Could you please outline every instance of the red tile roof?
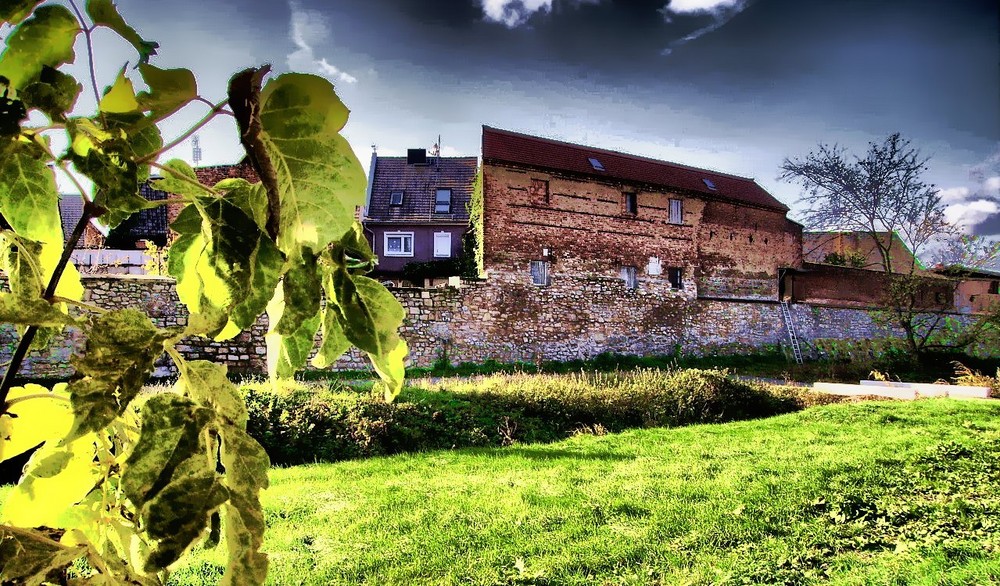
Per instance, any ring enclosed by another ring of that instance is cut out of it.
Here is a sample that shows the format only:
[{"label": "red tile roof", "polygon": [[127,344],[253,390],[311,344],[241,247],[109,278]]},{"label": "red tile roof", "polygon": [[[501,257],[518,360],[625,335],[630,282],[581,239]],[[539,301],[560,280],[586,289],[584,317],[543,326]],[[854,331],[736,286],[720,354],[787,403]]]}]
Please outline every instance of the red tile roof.
[{"label": "red tile roof", "polygon": [[[367,213],[368,221],[383,222],[435,223],[467,223],[469,219],[468,205],[470,201],[478,169],[478,157],[428,157],[429,164],[423,165],[407,164],[407,157],[395,157],[379,156],[370,172],[374,174],[372,190]],[[451,212],[447,214],[434,213],[436,189],[452,189]],[[390,205],[391,191],[404,190],[402,205]]]},{"label": "red tile roof", "polygon": [[[751,179],[649,158],[549,139],[483,126],[482,152],[484,162],[505,163],[573,173],[689,191],[711,198],[725,199],[787,212],[788,208]],[[597,159],[605,171],[595,170],[589,158]],[[704,179],[710,180],[717,189],[711,190]]]}]

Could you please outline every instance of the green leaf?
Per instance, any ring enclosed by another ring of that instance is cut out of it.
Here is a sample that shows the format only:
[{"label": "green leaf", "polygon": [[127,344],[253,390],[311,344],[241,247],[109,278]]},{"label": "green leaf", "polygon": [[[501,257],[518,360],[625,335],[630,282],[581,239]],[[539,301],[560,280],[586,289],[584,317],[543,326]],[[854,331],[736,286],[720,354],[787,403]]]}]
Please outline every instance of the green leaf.
[{"label": "green leaf", "polygon": [[134,113],[139,111],[139,104],[136,98],[134,87],[132,83],[125,74],[124,67],[119,73],[114,83],[105,93],[102,97],[99,104],[99,110],[106,114],[113,114]]},{"label": "green leaf", "polygon": [[36,384],[27,384],[22,387],[12,387],[7,394],[7,404],[10,405],[0,417],[0,462],[22,453],[46,441],[64,436],[69,430],[72,423],[72,415],[65,383],[60,383],[51,390]]},{"label": "green leaf", "polygon": [[6,47],[0,57],[0,75],[8,79],[9,86],[19,91],[32,81],[38,78],[44,66],[55,68],[62,64],[72,62],[74,58],[73,46],[77,35],[80,31],[78,21],[68,9],[63,6],[50,4],[37,8],[32,17],[18,25],[6,39]]},{"label": "green leaf", "polygon": [[263,129],[261,137],[276,172],[280,197],[279,248],[288,255],[295,254],[299,246],[320,250],[344,235],[352,225],[356,207],[363,204],[366,181],[362,168],[349,144],[339,133],[347,119],[348,111],[337,96],[331,83],[322,77],[302,74],[285,74],[269,82],[262,90],[260,119]]},{"label": "green leaf", "polygon": [[191,313],[226,313],[229,322],[221,332],[211,332],[218,339],[229,338],[253,324],[263,311],[277,285],[284,259],[272,241],[246,213],[227,199],[206,197],[196,199],[194,204],[183,209],[172,226],[180,235],[173,245],[168,260],[168,272],[177,279],[177,294]]},{"label": "green leaf", "polygon": [[160,120],[169,116],[197,97],[197,86],[195,76],[189,69],[161,69],[148,64],[139,64],[139,70],[144,80],[149,87],[149,91],[140,92],[137,96],[140,107],[145,111],[151,111],[151,119]]},{"label": "green leaf", "polygon": [[369,358],[385,386],[385,399],[390,402],[400,393],[405,377],[405,359],[408,353],[408,348],[404,340],[400,339],[398,343],[393,349],[386,353],[377,355],[369,353]]},{"label": "green leaf", "polygon": [[325,368],[331,365],[352,346],[346,337],[340,324],[340,310],[334,303],[327,301],[322,311],[321,318],[321,331],[322,341],[319,349],[311,361],[313,366],[320,368]]},{"label": "green leaf", "polygon": [[43,0],[3,0],[0,4],[0,24],[8,23],[12,25],[17,25],[28,16],[35,7],[40,4]]},{"label": "green leaf", "polygon": [[[199,195],[209,195],[210,193],[206,188],[197,186],[200,184],[195,172],[186,162],[180,159],[173,159],[162,165],[174,173],[167,172],[161,179],[157,179],[154,183],[155,188],[165,192],[178,195],[191,197]],[[175,175],[181,175],[189,179],[189,182],[179,178]]]},{"label": "green leaf", "polygon": [[55,442],[48,442],[34,453],[26,466],[24,475],[20,482],[7,496],[0,514],[4,523],[25,527],[58,527],[60,518],[65,510],[83,500],[96,485],[102,476],[100,468],[92,464],[96,453],[94,434],[87,434],[62,446]]},{"label": "green leaf", "polygon": [[266,576],[268,562],[266,554],[260,552],[266,527],[262,508],[259,499],[259,491],[268,487],[267,471],[270,464],[267,456],[262,447],[241,428],[226,424],[221,427],[222,447],[221,453],[222,463],[226,470],[225,482],[230,491],[230,502],[223,507],[226,518],[226,536],[229,553],[229,563],[222,581],[222,585],[263,584]]},{"label": "green leaf", "polygon": [[150,57],[156,54],[156,50],[159,46],[158,43],[144,40],[133,28],[126,23],[111,0],[87,0],[86,11],[95,25],[103,25],[118,33],[123,39],[132,44],[139,54],[141,64],[148,63]]},{"label": "green leaf", "polygon": [[[267,351],[268,373],[272,379],[285,378],[291,378],[297,369],[303,365],[315,344],[315,336],[319,327],[320,317],[318,313],[314,316],[302,322],[299,328],[287,336],[277,332],[273,325],[270,330],[265,336]],[[275,292],[274,298],[268,303],[267,308],[268,319],[270,324],[276,324],[280,322],[285,308],[283,288],[278,287]]]},{"label": "green leaf", "polygon": [[214,449],[208,449],[206,432],[216,417],[212,410],[197,405],[189,399],[169,392],[149,398],[143,408],[140,438],[128,460],[122,477],[121,486],[129,500],[139,508],[144,528],[157,544],[146,565],[147,572],[173,563],[201,534],[209,524],[211,514],[230,497],[215,469]]},{"label": "green leaf", "polygon": [[316,316],[320,309],[321,287],[321,281],[318,273],[316,256],[308,249],[304,249],[302,256],[296,255],[289,259],[286,271],[281,281],[284,305],[281,317],[274,328],[279,334],[290,335],[300,328],[303,322]]},{"label": "green leaf", "polygon": [[[37,261],[42,282],[46,284],[58,263],[63,249],[63,235],[58,204],[59,198],[53,171],[47,167],[48,156],[37,144],[21,141],[14,141],[0,146],[0,212],[14,230],[21,238],[41,243],[41,249],[37,251]],[[56,295],[76,300],[82,299],[83,289],[79,275],[75,268],[70,263],[66,268],[56,289]]]},{"label": "green leaf", "polygon": [[72,361],[80,378],[75,379],[68,385],[76,418],[73,435],[101,429],[124,411],[153,371],[155,360],[162,354],[165,340],[171,337],[172,332],[157,328],[143,312],[133,309],[124,309],[107,312],[92,318],[84,353],[73,357]]},{"label": "green leaf", "polygon": [[398,300],[382,285],[375,280],[362,276],[349,276],[344,268],[338,267],[331,276],[335,302],[341,311],[340,320],[346,336],[352,343],[368,353],[373,365],[387,387],[387,395],[395,396],[402,385],[406,345],[396,332],[404,319],[405,312]]},{"label": "green leaf", "polygon": [[16,294],[0,293],[0,323],[8,323],[26,326],[32,325],[49,328],[60,328],[66,325],[74,325],[78,323],[75,319],[63,312],[56,306],[40,298],[34,299],[19,298]]},{"label": "green leaf", "polygon": [[241,428],[245,428],[248,416],[244,401],[235,385],[227,378],[227,365],[205,361],[197,360],[195,361],[182,361],[178,366],[180,376],[174,388],[176,392],[189,397],[199,405],[210,407],[215,413],[226,421]]},{"label": "green leaf", "polygon": [[377,258],[372,251],[369,243],[363,232],[363,228],[361,224],[355,221],[350,229],[333,247],[333,256],[343,253],[346,267],[350,273],[355,274],[367,273],[374,269],[377,263]]},{"label": "green leaf", "polygon": [[77,82],[75,78],[56,69],[43,65],[39,80],[28,83],[19,95],[27,109],[37,109],[45,113],[52,121],[64,121],[66,114],[72,110],[82,89],[82,85]]},{"label": "green leaf", "polygon": [[29,586],[46,583],[50,583],[50,576],[54,578],[77,559],[84,555],[86,550],[85,546],[68,547],[57,542],[59,532],[31,529],[24,529],[7,526],[0,526],[0,575],[6,583]]},{"label": "green leaf", "polygon": [[230,178],[219,182],[213,187],[216,191],[224,194],[225,198],[241,209],[254,220],[262,232],[266,232],[267,210],[267,195],[263,186],[259,183],[252,184],[241,178]]}]

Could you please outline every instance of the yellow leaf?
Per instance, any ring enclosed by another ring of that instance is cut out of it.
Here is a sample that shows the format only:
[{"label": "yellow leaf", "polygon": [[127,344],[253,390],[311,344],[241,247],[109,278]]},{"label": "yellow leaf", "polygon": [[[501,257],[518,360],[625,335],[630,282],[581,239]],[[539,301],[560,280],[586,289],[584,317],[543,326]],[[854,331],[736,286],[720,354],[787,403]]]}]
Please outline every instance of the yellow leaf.
[{"label": "yellow leaf", "polygon": [[13,387],[8,394],[7,401],[11,405],[7,412],[0,416],[0,462],[22,453],[48,440],[59,439],[66,435],[72,422],[72,412],[65,383],[59,383],[53,391],[36,384],[28,384],[22,387]]},{"label": "yellow leaf", "polygon": [[114,84],[109,90],[101,99],[99,106],[101,112],[114,114],[117,113],[130,113],[139,111],[139,104],[136,98],[134,88],[132,83],[125,75],[125,70],[122,68]]}]

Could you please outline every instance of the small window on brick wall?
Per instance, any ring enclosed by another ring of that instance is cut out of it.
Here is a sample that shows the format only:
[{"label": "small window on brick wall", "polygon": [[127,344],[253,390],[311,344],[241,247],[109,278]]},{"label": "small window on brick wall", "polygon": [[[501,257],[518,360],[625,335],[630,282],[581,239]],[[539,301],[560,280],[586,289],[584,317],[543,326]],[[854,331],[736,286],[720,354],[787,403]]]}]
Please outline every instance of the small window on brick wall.
[{"label": "small window on brick wall", "polygon": [[682,200],[676,199],[669,199],[669,213],[668,222],[672,224],[683,224],[683,207]]},{"label": "small window on brick wall", "polygon": [[1000,294],[1000,281],[991,281],[989,286],[988,293],[993,295]]},{"label": "small window on brick wall", "polygon": [[620,273],[626,289],[636,289],[638,284],[637,275],[637,268],[633,266],[623,266]]},{"label": "small window on brick wall", "polygon": [[549,261],[530,261],[530,271],[532,284],[538,286],[547,286],[550,284],[549,265]]},{"label": "small window on brick wall", "polygon": [[638,210],[637,201],[637,194],[634,192],[624,192],[624,210],[626,214],[637,215]]},{"label": "small window on brick wall", "polygon": [[550,203],[549,182],[545,180],[531,179],[531,183],[529,189],[529,194],[534,203],[541,205],[547,205]]},{"label": "small window on brick wall", "polygon": [[667,269],[668,279],[672,288],[677,289],[683,289],[683,269],[679,267],[671,267]]}]

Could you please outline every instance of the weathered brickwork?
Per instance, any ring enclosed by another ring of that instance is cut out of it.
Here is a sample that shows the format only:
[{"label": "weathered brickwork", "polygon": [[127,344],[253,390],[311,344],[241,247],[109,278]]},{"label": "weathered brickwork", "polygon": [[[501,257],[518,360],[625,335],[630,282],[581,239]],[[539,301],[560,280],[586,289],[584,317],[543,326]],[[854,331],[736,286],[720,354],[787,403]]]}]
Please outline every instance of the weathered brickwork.
[{"label": "weathered brickwork", "polygon": [[[693,286],[677,291],[664,282],[639,276],[636,289],[627,289],[622,279],[564,274],[554,275],[549,286],[532,286],[527,268],[520,272],[497,275],[486,281],[464,282],[462,288],[427,289],[407,288],[393,290],[407,312],[401,333],[411,349],[409,364],[426,366],[443,357],[452,362],[566,360],[588,358],[604,352],[640,355],[682,353],[691,354],[730,353],[788,341],[777,303],[695,299]],[[89,302],[105,308],[133,307],[148,312],[160,327],[185,325],[187,311],[178,303],[171,279],[139,276],[84,277]],[[790,305],[798,336],[805,342],[818,338],[866,339],[900,334],[879,328],[865,310],[801,304]],[[265,372],[266,352],[264,341],[266,318],[232,340],[217,343],[191,337],[177,347],[188,358],[224,361],[235,373],[258,374]],[[26,377],[65,377],[71,375],[70,356],[83,341],[80,332],[70,329],[42,352],[31,352],[21,373]],[[8,360],[16,342],[12,328],[0,329],[0,360]],[[368,368],[367,359],[354,349],[334,367],[338,369]],[[173,374],[172,364],[164,357],[158,364],[157,375]]]}]

